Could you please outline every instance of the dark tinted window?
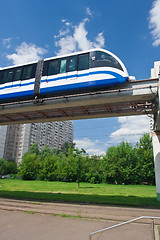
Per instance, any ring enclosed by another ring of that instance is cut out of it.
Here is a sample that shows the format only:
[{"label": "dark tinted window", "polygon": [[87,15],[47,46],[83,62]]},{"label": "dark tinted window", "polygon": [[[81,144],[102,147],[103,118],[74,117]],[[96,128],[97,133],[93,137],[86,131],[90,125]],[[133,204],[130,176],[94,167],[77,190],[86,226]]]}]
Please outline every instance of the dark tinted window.
[{"label": "dark tinted window", "polygon": [[4,71],[0,71],[0,84],[2,84],[6,82],[7,76],[7,70],[2,70]]},{"label": "dark tinted window", "polygon": [[77,56],[74,56],[69,58],[68,67],[68,72],[74,71],[77,70]]},{"label": "dark tinted window", "polygon": [[65,73],[66,72],[67,60],[68,59],[61,59],[60,62],[60,73]]},{"label": "dark tinted window", "polygon": [[81,54],[83,55],[79,55],[78,64],[78,70],[84,70],[89,68],[89,59],[88,54]]},{"label": "dark tinted window", "polygon": [[21,80],[22,76],[22,68],[20,67],[21,68],[16,68],[15,71],[14,79],[12,80],[16,81]]},{"label": "dark tinted window", "polygon": [[48,74],[48,70],[49,62],[47,61],[45,61],[43,65],[43,69],[42,76],[47,76]]},{"label": "dark tinted window", "polygon": [[100,61],[104,61],[111,62],[117,64],[119,64],[117,60],[115,58],[108,54],[104,52],[98,51],[95,53],[95,60]]},{"label": "dark tinted window", "polygon": [[119,69],[123,71],[123,70],[119,62],[112,56],[107,53],[100,51],[94,51],[96,52],[91,52],[90,55],[90,67],[102,67],[104,66],[111,67]]},{"label": "dark tinted window", "polygon": [[36,72],[37,64],[34,64],[32,65],[31,78],[35,78]]},{"label": "dark tinted window", "polygon": [[23,71],[22,80],[26,80],[32,78],[32,65],[28,65],[30,66],[25,66],[23,69]]},{"label": "dark tinted window", "polygon": [[12,82],[13,81],[13,77],[14,71],[12,68],[12,70],[8,70],[8,74],[7,77],[6,82]]},{"label": "dark tinted window", "polygon": [[58,74],[58,60],[54,60],[49,62],[49,66],[48,75],[53,75]]}]

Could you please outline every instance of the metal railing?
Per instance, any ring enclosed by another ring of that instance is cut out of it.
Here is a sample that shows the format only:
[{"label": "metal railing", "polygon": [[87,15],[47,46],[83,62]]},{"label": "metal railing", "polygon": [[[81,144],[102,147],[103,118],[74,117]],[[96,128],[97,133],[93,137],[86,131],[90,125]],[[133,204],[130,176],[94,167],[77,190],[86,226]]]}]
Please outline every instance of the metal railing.
[{"label": "metal railing", "polygon": [[96,234],[101,233],[105,231],[113,229],[127,224],[138,221],[142,219],[149,219],[153,220],[151,222],[152,238],[154,240],[155,240],[154,224],[154,219],[156,219],[160,220],[160,217],[146,216],[142,216],[137,218],[136,218],[122,223],[111,226],[97,231],[93,232],[89,234],[89,239],[92,240],[92,236]]}]

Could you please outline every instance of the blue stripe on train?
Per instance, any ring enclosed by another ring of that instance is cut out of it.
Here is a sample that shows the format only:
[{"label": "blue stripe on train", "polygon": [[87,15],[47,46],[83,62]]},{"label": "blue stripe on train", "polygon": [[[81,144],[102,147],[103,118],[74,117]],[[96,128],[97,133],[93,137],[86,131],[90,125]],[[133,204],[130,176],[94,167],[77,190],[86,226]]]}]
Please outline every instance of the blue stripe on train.
[{"label": "blue stripe on train", "polygon": [[[42,88],[40,90],[40,94],[43,94],[59,92],[63,91],[64,92],[68,90],[74,90],[78,89],[92,88],[105,87],[117,84],[122,83],[122,79],[121,78],[121,83],[118,79],[114,78],[112,79],[106,79],[94,81],[79,83],[70,84],[66,85],[50,87]],[[127,78],[123,78],[123,82],[126,82]]]},{"label": "blue stripe on train", "polygon": [[28,97],[33,96],[34,91],[32,90],[28,90],[30,91],[24,91],[18,92],[8,93],[0,95],[0,99],[4,99],[17,98]]},{"label": "blue stripe on train", "polygon": [[34,85],[35,80],[27,83],[26,83],[22,81],[20,84],[15,84],[11,85],[13,84],[5,86],[4,87],[0,87],[0,90],[9,89],[11,89],[17,87],[22,87],[32,85]]},{"label": "blue stripe on train", "polygon": [[[121,76],[121,75],[111,71],[94,71],[96,72],[92,72],[80,74],[74,74],[65,76],[52,79],[49,79],[49,82],[60,80],[73,78],[76,77],[85,77],[90,75],[105,74],[109,74],[117,78],[121,81],[120,79],[122,79],[122,83],[124,78],[124,77]],[[13,84],[6,86],[0,87],[0,91],[1,90],[17,87],[22,87],[32,85],[34,84],[34,81],[33,81],[26,83],[22,81],[21,82],[20,84],[11,85]],[[41,80],[41,84],[42,83],[46,82],[46,78],[45,80]]]},{"label": "blue stripe on train", "polygon": [[[91,72],[77,75],[79,76],[77,77],[82,77],[91,75],[102,74],[109,74],[114,76],[115,78],[110,79],[96,80],[88,82],[79,83],[75,83],[66,85],[51,87],[42,88],[40,89],[40,93],[43,94],[51,92],[55,93],[56,92],[68,90],[82,89],[86,88],[97,87],[97,88],[103,86],[110,86],[116,84],[123,83],[127,81],[127,77],[122,77],[121,75],[114,72],[108,71],[98,71],[94,72]],[[27,90],[29,91],[16,92],[0,94],[0,99],[15,98],[26,96],[33,96],[33,94],[34,90]],[[59,80],[72,78],[77,76],[76,74],[72,74],[74,75],[60,77],[58,78],[53,79],[49,79],[49,82]],[[25,83],[21,82],[21,87],[24,86],[34,85],[33,84],[34,82],[32,81],[28,83]],[[11,84],[10,86],[8,86],[0,88],[0,90],[1,90],[12,87],[13,91],[15,86],[14,84],[13,88]],[[46,80],[42,80],[41,82],[46,82]],[[19,86],[18,83],[17,86]]]},{"label": "blue stripe on train", "polygon": [[[91,72],[80,74],[74,74],[65,76],[52,79],[48,79],[49,82],[51,82],[59,80],[74,78],[75,76],[75,78],[78,77],[78,78],[81,77],[87,77],[91,75],[104,74],[108,74],[113,76],[117,78],[118,80],[119,78],[119,82],[123,82],[122,83],[126,81],[125,79],[124,81],[124,77],[117,73],[110,71],[94,71],[96,72]],[[41,79],[41,83],[47,82],[46,81],[46,79],[42,80]]]},{"label": "blue stripe on train", "polygon": [[[59,86],[53,87],[41,88],[40,90],[40,94],[45,94],[53,92],[52,93],[63,91],[81,89],[88,88],[92,88],[92,87],[96,88],[104,86],[105,87],[121,83],[115,78],[112,79],[100,80],[88,82],[71,84]],[[5,94],[0,95],[0,99],[15,98],[22,97],[33,96],[33,90],[28,90],[30,91],[17,92]],[[126,82],[127,78],[123,78],[123,82]]]}]

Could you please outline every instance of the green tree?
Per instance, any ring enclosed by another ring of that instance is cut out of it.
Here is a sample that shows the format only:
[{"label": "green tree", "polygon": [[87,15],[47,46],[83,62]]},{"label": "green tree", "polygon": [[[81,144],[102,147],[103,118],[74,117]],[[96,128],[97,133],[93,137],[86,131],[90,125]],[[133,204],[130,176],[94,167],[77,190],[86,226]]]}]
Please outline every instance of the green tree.
[{"label": "green tree", "polygon": [[56,164],[56,171],[55,169],[56,173],[57,179],[59,181],[66,181],[66,176],[67,172],[66,168],[67,169],[66,161],[66,157],[63,152],[61,152],[57,155],[56,156],[57,161]]},{"label": "green tree", "polygon": [[71,147],[69,147],[68,150],[65,155],[66,165],[65,167],[66,171],[66,181],[69,182],[75,182],[77,179],[77,173],[78,163],[78,159],[75,153],[74,154],[74,149]]},{"label": "green tree", "polygon": [[86,170],[87,168],[86,174],[86,178],[88,182],[93,183],[101,183],[103,178],[103,172],[101,170],[101,164],[100,157],[96,155],[94,155],[87,158],[87,165]]},{"label": "green tree", "polygon": [[7,161],[5,159],[1,158],[0,159],[0,176],[3,175],[7,174]]},{"label": "green tree", "polygon": [[38,160],[37,157],[36,153],[32,153],[28,152],[27,153],[26,152],[22,158],[22,161],[19,166],[19,174],[22,178],[24,180],[34,180],[36,179],[39,172],[40,165]]},{"label": "green tree", "polygon": [[38,175],[38,179],[42,180],[51,181],[56,181],[57,179],[56,169],[57,167],[57,156],[55,155],[51,155],[50,154],[46,155],[43,159],[42,161],[41,159],[40,167]]},{"label": "green tree", "polygon": [[52,152],[49,146],[47,145],[41,150],[42,151],[38,153],[37,156],[40,160],[40,161],[44,161],[42,160],[47,156],[51,156],[52,154]]},{"label": "green tree", "polygon": [[25,153],[22,158],[22,162],[19,165],[19,170],[18,172],[20,176],[21,176],[23,180],[35,180],[37,177],[40,167],[40,163],[38,157],[38,156],[40,153],[38,148],[38,144],[36,143],[32,145],[31,146],[28,151],[28,152]]},{"label": "green tree", "polygon": [[7,174],[17,174],[18,172],[17,165],[15,161],[11,160],[7,162]]},{"label": "green tree", "polygon": [[106,154],[101,162],[104,166],[103,171],[103,177],[105,177],[105,181],[109,183],[115,183],[115,182],[119,184],[125,183],[126,184],[133,184],[135,183],[134,174],[134,170],[136,163],[136,155],[134,150],[131,144],[123,142],[120,145],[111,147],[107,150]]},{"label": "green tree", "polygon": [[35,154],[36,154],[37,157],[39,153],[40,153],[38,147],[38,143],[35,143],[29,147],[28,153]]},{"label": "green tree", "polygon": [[77,148],[75,148],[73,153],[75,158],[75,166],[76,170],[75,168],[76,174],[76,182],[78,183],[78,187],[80,187],[80,182],[85,180],[85,164],[84,164],[87,159],[87,155],[85,150],[83,148],[80,150]]},{"label": "green tree", "polygon": [[62,146],[61,150],[58,151],[61,152],[62,152],[67,156],[69,148],[72,149],[73,152],[75,148],[75,143],[71,143],[65,142]]},{"label": "green tree", "polygon": [[149,184],[155,184],[155,173],[154,164],[153,151],[152,140],[149,134],[144,134],[140,139],[136,146],[137,160],[137,173],[139,176],[139,183],[141,183],[145,182]]},{"label": "green tree", "polygon": [[[102,182],[123,184],[137,184],[145,182],[149,184],[154,184],[155,177],[154,174],[153,151],[151,138],[148,134],[144,134],[144,135],[134,147],[130,144],[126,142],[122,142],[119,146],[113,146],[108,149],[103,157],[95,156],[90,156],[82,149],[75,148],[75,145],[70,145],[65,143],[62,150],[58,150],[54,149],[50,150],[49,146],[45,146],[40,152],[38,149],[38,145],[36,144],[32,145],[27,153],[25,153],[22,159],[22,162],[19,167],[19,173],[23,179],[28,179],[33,180],[37,179],[53,181],[57,180],[60,181],[67,181],[78,182],[78,187],[81,181],[85,182],[98,183]],[[1,160],[0,165],[0,169],[5,169],[6,164],[6,160]]]}]

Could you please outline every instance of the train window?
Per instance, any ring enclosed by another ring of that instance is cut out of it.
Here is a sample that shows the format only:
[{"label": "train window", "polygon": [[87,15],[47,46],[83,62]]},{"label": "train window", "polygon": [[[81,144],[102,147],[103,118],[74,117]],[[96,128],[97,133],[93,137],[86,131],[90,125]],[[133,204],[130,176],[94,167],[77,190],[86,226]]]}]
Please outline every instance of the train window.
[{"label": "train window", "polygon": [[68,68],[68,72],[75,71],[77,68],[77,56],[74,56],[69,58]]},{"label": "train window", "polygon": [[67,60],[68,59],[63,59],[61,60],[60,61],[60,73],[65,73],[66,72]]},{"label": "train window", "polygon": [[81,54],[83,55],[79,55],[78,64],[78,70],[84,70],[89,68],[89,54]]},{"label": "train window", "polygon": [[118,61],[112,56],[107,53],[100,51],[94,51],[96,52],[91,52],[90,55],[90,67],[103,67],[108,66],[106,67],[111,67],[119,69],[123,71],[122,67]]},{"label": "train window", "polygon": [[49,69],[48,74],[49,76],[52,75],[58,74],[58,60],[52,60],[54,61],[50,61],[49,64]]},{"label": "train window", "polygon": [[48,68],[49,62],[47,61],[45,61],[43,65],[42,77],[43,76],[47,76],[48,74]]},{"label": "train window", "polygon": [[7,77],[6,82],[12,82],[13,81],[13,77],[14,71],[13,69],[11,70],[9,70],[8,73]]},{"label": "train window", "polygon": [[32,65],[31,78],[35,78],[36,73],[37,63]]},{"label": "train window", "polygon": [[7,72],[8,71],[4,70],[0,72],[0,84],[2,84],[6,83],[7,73]]},{"label": "train window", "polygon": [[31,78],[32,69],[32,65],[28,65],[30,66],[25,66],[23,69],[23,71],[22,80],[26,80]]},{"label": "train window", "polygon": [[22,74],[22,68],[16,68],[15,71],[14,79],[12,80],[16,81],[21,80]]},{"label": "train window", "polygon": [[100,61],[106,61],[111,62],[117,64],[118,64],[118,62],[115,58],[108,54],[104,52],[98,51],[96,51],[95,58],[95,60]]}]

